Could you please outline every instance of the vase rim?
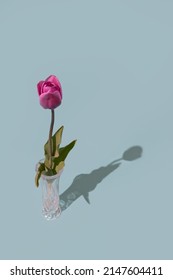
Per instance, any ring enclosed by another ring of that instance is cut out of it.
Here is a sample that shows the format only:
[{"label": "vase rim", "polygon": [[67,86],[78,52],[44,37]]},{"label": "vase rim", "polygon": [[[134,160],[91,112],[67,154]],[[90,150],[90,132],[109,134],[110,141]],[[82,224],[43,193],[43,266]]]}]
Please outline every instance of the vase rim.
[{"label": "vase rim", "polygon": [[49,180],[53,180],[59,177],[60,177],[61,174],[63,170],[62,168],[57,174],[50,176],[44,175],[46,174],[41,174],[41,177],[44,179]]},{"label": "vase rim", "polygon": [[[61,173],[62,173],[64,168],[62,168],[57,174],[50,176],[44,175],[46,174],[41,174],[41,177],[44,179],[49,180],[53,180],[59,177],[60,177]],[[37,164],[35,169],[36,169],[37,172],[38,166],[39,163],[43,163],[44,161],[44,159],[43,159],[39,160],[39,162]]]}]

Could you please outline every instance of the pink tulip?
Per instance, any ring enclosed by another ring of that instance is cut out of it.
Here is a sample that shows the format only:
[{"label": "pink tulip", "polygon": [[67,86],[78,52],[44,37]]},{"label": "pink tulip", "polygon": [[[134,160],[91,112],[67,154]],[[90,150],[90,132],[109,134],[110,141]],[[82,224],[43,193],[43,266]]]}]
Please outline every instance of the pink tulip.
[{"label": "pink tulip", "polygon": [[62,100],[62,88],[60,83],[57,77],[53,75],[51,75],[44,81],[40,81],[37,85],[38,92],[39,96],[40,104],[44,109],[54,109],[60,105]]}]

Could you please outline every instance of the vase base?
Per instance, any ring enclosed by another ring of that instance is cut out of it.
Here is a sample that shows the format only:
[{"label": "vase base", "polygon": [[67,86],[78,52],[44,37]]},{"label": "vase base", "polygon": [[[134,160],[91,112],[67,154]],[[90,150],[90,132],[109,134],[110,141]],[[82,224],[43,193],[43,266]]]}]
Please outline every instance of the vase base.
[{"label": "vase base", "polygon": [[61,208],[60,207],[55,211],[53,211],[49,212],[44,209],[42,211],[43,216],[48,220],[53,220],[57,218],[61,215]]}]

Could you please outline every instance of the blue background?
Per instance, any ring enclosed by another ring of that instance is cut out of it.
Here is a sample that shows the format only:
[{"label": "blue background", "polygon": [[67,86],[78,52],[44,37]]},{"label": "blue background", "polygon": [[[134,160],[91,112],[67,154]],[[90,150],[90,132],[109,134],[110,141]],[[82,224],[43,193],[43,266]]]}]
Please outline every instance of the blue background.
[{"label": "blue background", "polygon": [[[0,209],[1,213],[0,232],[0,259],[173,259],[173,225],[172,221],[173,209],[173,179],[172,174],[173,144],[173,99],[172,95],[173,55],[172,16],[173,2],[168,0],[120,0],[86,0],[63,0],[11,1],[7,0],[0,3],[0,32],[1,36],[0,53],[0,77],[1,99],[0,121],[1,133],[1,182]],[[66,166],[61,178],[60,185],[61,198],[65,203],[61,217],[54,221],[46,221],[41,214],[41,188],[36,189],[34,183],[35,165],[43,156],[43,146],[47,139],[50,121],[50,111],[42,108],[39,103],[36,87],[38,81],[47,78],[51,73],[59,77],[63,88],[63,103],[56,111],[55,129],[64,124],[63,146],[77,138],[77,144],[66,160]],[[74,201],[73,191],[76,187],[80,196]],[[89,193],[90,205],[84,198]],[[123,153],[133,146],[122,160]],[[141,158],[137,156],[142,152]]]}]

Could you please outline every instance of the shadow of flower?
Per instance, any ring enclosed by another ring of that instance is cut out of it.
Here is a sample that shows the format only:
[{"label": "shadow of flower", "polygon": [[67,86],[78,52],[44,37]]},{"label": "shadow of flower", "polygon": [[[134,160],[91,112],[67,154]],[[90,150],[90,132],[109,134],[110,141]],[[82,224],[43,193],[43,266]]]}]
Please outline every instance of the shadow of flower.
[{"label": "shadow of flower", "polygon": [[139,146],[133,146],[124,152],[122,158],[117,159],[113,161],[107,165],[94,170],[91,173],[87,174],[81,174],[76,176],[73,181],[69,188],[63,192],[60,196],[60,200],[61,210],[63,211],[67,209],[71,204],[81,196],[83,196],[85,200],[89,203],[90,203],[89,196],[89,192],[93,191],[100,182],[107,176],[114,171],[121,165],[120,161],[124,160],[127,161],[132,161],[137,159],[141,157],[143,149]]}]

